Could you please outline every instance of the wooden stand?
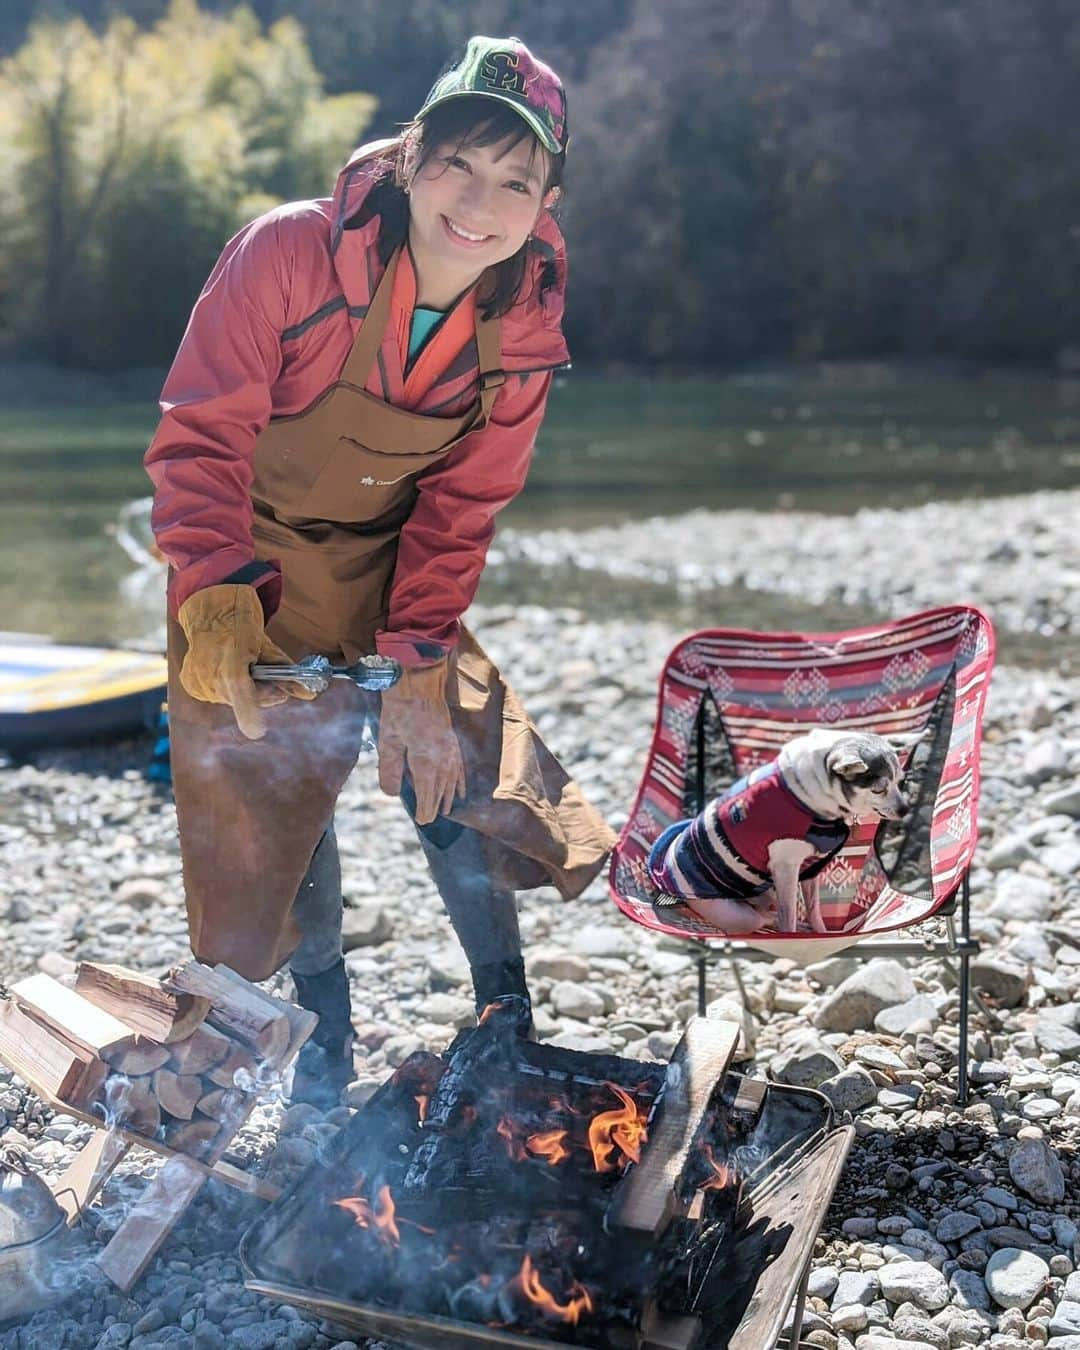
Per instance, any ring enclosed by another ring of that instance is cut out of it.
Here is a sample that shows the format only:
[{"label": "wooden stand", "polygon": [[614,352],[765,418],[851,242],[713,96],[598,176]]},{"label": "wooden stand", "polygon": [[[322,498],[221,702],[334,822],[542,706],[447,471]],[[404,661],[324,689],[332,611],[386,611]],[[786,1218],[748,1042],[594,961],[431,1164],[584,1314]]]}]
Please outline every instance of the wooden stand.
[{"label": "wooden stand", "polygon": [[[203,1160],[175,1151],[160,1141],[118,1127],[106,1128],[102,1119],[62,1099],[30,1064],[13,1066],[37,1094],[57,1110],[96,1127],[95,1133],[51,1188],[70,1225],[76,1223],[131,1147],[142,1147],[163,1155],[166,1161],[97,1258],[100,1268],[121,1291],[128,1292],[137,1282],[186,1209],[210,1176],[271,1203],[280,1193],[280,1188],[223,1160],[234,1135],[253,1110],[258,1093],[248,1094]],[[319,1022],[316,1015],[269,995],[219,966],[216,975],[243,989],[254,1017],[256,1000],[264,1001],[270,1014],[287,1017],[290,1033],[284,1050],[272,1058],[271,1065],[277,1073],[286,1070]]]}]

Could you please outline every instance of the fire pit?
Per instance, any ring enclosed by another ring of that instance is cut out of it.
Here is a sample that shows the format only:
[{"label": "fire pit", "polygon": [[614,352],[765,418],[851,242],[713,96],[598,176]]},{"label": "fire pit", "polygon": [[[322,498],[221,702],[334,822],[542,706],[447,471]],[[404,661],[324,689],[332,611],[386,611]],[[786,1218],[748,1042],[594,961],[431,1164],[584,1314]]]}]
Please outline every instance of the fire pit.
[{"label": "fire pit", "polygon": [[409,1058],[337,1136],[326,1158],[317,1162],[249,1229],[240,1247],[248,1287],[282,1301],[307,1306],[363,1335],[434,1350],[493,1345],[758,1350],[775,1343],[806,1270],[812,1246],[850,1144],[851,1129],[831,1130],[830,1106],[821,1094],[745,1079],[725,1071],[735,1040],[730,1025],[695,1019],[669,1066],[530,1043],[514,1035],[514,1010],[493,1006],[477,1028],[460,1033],[443,1056],[418,1053]]}]

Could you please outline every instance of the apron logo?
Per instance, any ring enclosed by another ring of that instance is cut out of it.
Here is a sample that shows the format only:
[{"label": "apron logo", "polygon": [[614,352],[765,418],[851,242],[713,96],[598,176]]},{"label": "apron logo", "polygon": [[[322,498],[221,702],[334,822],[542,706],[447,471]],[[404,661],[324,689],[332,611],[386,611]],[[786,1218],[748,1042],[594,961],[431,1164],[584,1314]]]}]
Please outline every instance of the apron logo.
[{"label": "apron logo", "polygon": [[411,473],[407,472],[394,479],[390,480],[379,480],[369,476],[362,477],[359,481],[360,485],[365,487],[378,486],[390,486],[399,483],[405,479],[412,477]]}]

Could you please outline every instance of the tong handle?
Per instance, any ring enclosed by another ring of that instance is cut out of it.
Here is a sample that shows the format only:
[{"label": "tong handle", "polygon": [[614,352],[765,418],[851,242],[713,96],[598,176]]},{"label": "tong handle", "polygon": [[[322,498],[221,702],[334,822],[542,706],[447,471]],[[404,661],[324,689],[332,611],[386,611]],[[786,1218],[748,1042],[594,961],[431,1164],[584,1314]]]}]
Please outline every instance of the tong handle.
[{"label": "tong handle", "polygon": [[325,692],[333,678],[348,679],[361,690],[380,691],[392,687],[401,677],[402,669],[399,663],[392,658],[375,655],[364,656],[350,666],[334,667],[326,656],[310,654],[295,664],[272,664],[256,663],[249,669],[253,679],[274,682],[290,681],[302,684],[317,694]]}]

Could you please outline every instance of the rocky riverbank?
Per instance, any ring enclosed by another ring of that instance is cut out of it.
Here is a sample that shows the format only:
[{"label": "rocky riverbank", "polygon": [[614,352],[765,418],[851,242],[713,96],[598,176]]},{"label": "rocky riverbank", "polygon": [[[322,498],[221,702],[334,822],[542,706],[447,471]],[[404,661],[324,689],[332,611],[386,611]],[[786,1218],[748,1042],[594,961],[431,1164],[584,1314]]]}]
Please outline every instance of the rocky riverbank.
[{"label": "rocky riverbank", "polygon": [[[977,935],[984,944],[976,979],[985,1007],[974,1016],[975,1086],[967,1109],[956,1108],[957,998],[935,961],[858,968],[842,955],[805,969],[787,960],[742,965],[751,1008],[740,1009],[730,969],[714,969],[714,1012],[743,1019],[748,1071],[824,1088],[858,1134],[815,1255],[806,1340],[830,1350],[911,1350],[915,1347],[1080,1350],[1080,681],[1064,667],[1034,672],[1003,664],[995,673],[985,728],[980,859],[972,878]],[[160,969],[187,954],[174,811],[169,797],[143,779],[148,743],[40,754],[27,764],[0,763],[0,919],[7,981],[59,954]],[[470,1014],[466,971],[401,808],[378,793],[371,762],[361,762],[342,795],[338,819],[347,901],[348,962],[362,1052],[349,1102],[357,1105],[415,1048],[441,1049]],[[181,1347],[298,1350],[351,1345],[333,1326],[244,1292],[235,1253],[239,1235],[259,1205],[215,1184],[206,1187],[129,1299],[86,1271],[69,1302],[0,1334],[2,1350]],[[551,743],[614,825],[622,824],[645,756],[654,712],[656,674],[679,632],[663,622],[602,621],[568,609],[504,608],[474,614],[480,638],[511,677]],[[624,922],[597,881],[582,900],[566,904],[546,889],[522,896],[522,920],[540,1035],[563,1044],[666,1059],[695,1003],[695,968],[685,952]],[[957,591],[946,552],[939,575],[913,544],[930,551],[928,517],[913,535],[886,533],[878,513],[866,513],[830,536],[833,585],[859,563],[881,611],[956,598],[983,603],[1006,629],[1042,620],[1069,603],[1060,557],[1051,596],[1038,521],[1055,550],[1070,545],[1064,514],[1069,494],[971,507],[932,527],[955,554],[982,560]],[[325,1116],[270,1101],[240,1137],[240,1151],[272,1180],[289,1181],[345,1119],[348,1105]],[[23,1136],[45,1176],[63,1169],[87,1128],[42,1108],[7,1071],[0,1071],[4,1137]],[[130,1155],[84,1222],[90,1254],[109,1236],[157,1162]],[[775,516],[753,518],[778,555],[802,538],[807,551],[783,573],[795,582],[818,556],[801,521]],[[576,562],[623,553],[589,531]],[[668,538],[707,538],[693,516],[664,526]],[[987,559],[997,537],[1029,552],[1010,564]],[[694,542],[698,565],[721,567],[719,544],[711,562]]]}]

